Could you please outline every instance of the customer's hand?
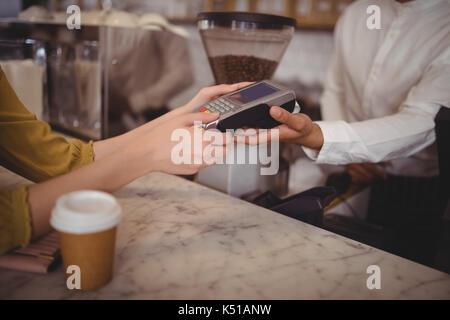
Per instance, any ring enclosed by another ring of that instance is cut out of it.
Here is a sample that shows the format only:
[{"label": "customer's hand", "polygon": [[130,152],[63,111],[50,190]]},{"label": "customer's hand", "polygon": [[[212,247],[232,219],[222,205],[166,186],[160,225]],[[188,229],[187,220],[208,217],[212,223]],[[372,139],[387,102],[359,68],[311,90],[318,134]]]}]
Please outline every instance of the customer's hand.
[{"label": "customer's hand", "polygon": [[119,149],[132,143],[156,128],[161,125],[169,121],[179,118],[180,116],[195,112],[198,112],[201,107],[212,100],[229,93],[233,92],[253,83],[251,82],[243,82],[230,85],[225,84],[202,88],[190,102],[183,106],[173,110],[131,131],[119,136],[95,142],[94,145],[95,161],[100,160]]},{"label": "customer's hand", "polygon": [[[226,153],[226,141],[230,142],[232,138],[230,134],[210,130],[206,131],[194,127],[194,122],[208,123],[217,119],[219,115],[218,113],[207,114],[205,113],[193,113],[183,115],[165,122],[145,133],[123,151],[129,154],[137,161],[133,161],[133,165],[137,165],[140,169],[140,176],[151,171],[160,171],[173,174],[186,175],[194,174],[209,165],[215,164],[220,157],[221,160]],[[189,152],[188,163],[177,164],[177,159],[182,157],[183,153],[173,151],[176,145],[182,146],[184,151]],[[182,129],[177,133],[188,133],[187,138],[179,139],[179,141],[172,141],[172,136],[177,129]],[[210,147],[211,142],[216,146],[212,150],[219,150],[219,155],[205,149]],[[205,141],[205,135],[209,136],[212,141]],[[194,137],[195,129],[197,134],[197,141]],[[212,156],[207,156],[210,152]]]},{"label": "customer's hand", "polygon": [[[294,143],[318,150],[323,146],[323,136],[320,127],[311,120],[307,115],[299,113],[297,114],[293,114],[278,106],[273,106],[270,110],[270,116],[282,124],[268,131],[267,135],[261,135],[258,130],[256,130],[258,137],[257,143],[259,144],[267,142],[271,140],[275,137],[274,131],[277,130],[279,140],[282,141]],[[246,136],[246,143],[252,143],[250,136]],[[246,132],[250,132],[247,129]]]},{"label": "customer's hand", "polygon": [[353,184],[361,185],[365,186],[370,184],[377,180],[386,179],[388,174],[381,168],[387,163],[374,164],[376,163],[354,163],[346,165],[346,170],[349,174],[351,176],[351,180]]}]

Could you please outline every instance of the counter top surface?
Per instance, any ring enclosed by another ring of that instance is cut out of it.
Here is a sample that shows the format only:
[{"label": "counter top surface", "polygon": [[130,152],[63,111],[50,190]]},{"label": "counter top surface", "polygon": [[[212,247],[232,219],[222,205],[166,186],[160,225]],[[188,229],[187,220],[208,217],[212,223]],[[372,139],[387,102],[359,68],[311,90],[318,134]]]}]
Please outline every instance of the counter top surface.
[{"label": "counter top surface", "polygon": [[[429,299],[433,298],[450,299],[450,275],[432,269],[259,207],[174,176],[158,173],[153,173],[134,182],[115,193],[124,210],[124,218],[118,228],[114,278],[108,285],[94,292],[71,291],[66,288],[62,267],[46,275],[39,275],[0,269],[0,299],[232,299],[407,299],[412,298]],[[381,270],[381,290],[369,290],[365,284],[370,275],[365,272],[369,265],[378,265]],[[10,187],[22,181],[0,166],[0,179],[2,186]]]}]

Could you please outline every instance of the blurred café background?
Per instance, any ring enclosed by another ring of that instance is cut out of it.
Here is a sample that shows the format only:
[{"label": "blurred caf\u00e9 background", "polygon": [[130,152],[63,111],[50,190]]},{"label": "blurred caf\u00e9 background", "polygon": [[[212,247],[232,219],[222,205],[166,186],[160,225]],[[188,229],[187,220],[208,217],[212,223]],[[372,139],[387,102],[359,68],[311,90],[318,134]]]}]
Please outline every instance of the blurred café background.
[{"label": "blurred caf\u00e9 background", "polygon": [[[274,80],[287,85],[295,90],[304,111],[314,119],[320,119],[319,101],[333,45],[332,34],[334,25],[339,15],[351,1],[347,0],[286,0],[282,1],[260,0],[89,0],[67,1],[63,0],[11,1],[0,0],[0,62],[18,94],[27,106],[41,118],[48,121],[54,126],[75,136],[88,139],[97,139],[118,135],[183,104],[193,97],[198,90],[215,83],[197,27],[197,14],[202,11],[241,11],[276,14],[296,18],[298,23],[296,30],[274,76]],[[82,29],[69,32],[65,25],[69,15],[66,10],[70,4],[77,4],[81,10]]]},{"label": "blurred caf\u00e9 background", "polygon": [[[283,40],[281,34],[273,36],[283,47],[278,48],[278,57],[273,62],[275,67],[274,80],[295,90],[302,111],[315,120],[321,120],[319,104],[333,48],[333,31],[336,21],[352,0],[80,0],[0,0],[0,64],[20,99],[37,117],[50,123],[53,129],[69,136],[90,140],[103,139],[121,134],[186,103],[203,87],[222,82],[219,70],[212,70],[210,66],[213,49],[205,50],[205,34],[200,31],[201,23],[198,19],[199,12],[251,12],[285,16],[296,20],[296,27],[287,28],[287,38]],[[445,259],[436,264],[435,257],[441,254],[435,250],[436,243],[425,244],[419,239],[434,239],[435,227],[425,230],[419,221],[409,234],[401,232],[393,236],[386,227],[367,222],[370,200],[370,187],[353,197],[337,201],[320,226],[354,239],[438,268],[448,270],[450,264],[448,251]],[[283,197],[301,192],[300,185],[288,171],[293,158],[289,149],[283,147],[277,176],[261,177],[258,165],[216,166],[203,170],[196,178],[197,182],[237,197],[254,202],[260,195],[269,190],[276,196]],[[66,24],[75,12],[67,9],[75,3],[81,10],[81,28],[70,30]],[[296,176],[306,181],[310,172],[300,167],[301,174]],[[447,232],[437,246],[450,243]],[[228,45],[220,42],[210,42],[222,48]],[[234,48],[247,54],[246,48]],[[321,206],[318,215],[324,215]],[[333,210],[341,215],[332,215]],[[421,238],[415,236],[424,233]]]}]

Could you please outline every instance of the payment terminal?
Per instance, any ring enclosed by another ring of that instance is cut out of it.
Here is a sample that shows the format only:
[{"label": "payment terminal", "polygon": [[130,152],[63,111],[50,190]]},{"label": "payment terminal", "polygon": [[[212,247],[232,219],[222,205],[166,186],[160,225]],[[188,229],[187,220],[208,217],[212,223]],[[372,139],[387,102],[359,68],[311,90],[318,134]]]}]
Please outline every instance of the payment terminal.
[{"label": "payment terminal", "polygon": [[281,124],[271,117],[269,111],[271,106],[279,106],[292,113],[298,113],[301,109],[296,102],[296,97],[294,91],[269,80],[265,80],[250,85],[231,93],[224,95],[217,99],[210,102],[201,108],[200,111],[210,113],[219,111],[220,115],[216,121],[202,125],[203,128],[208,129],[216,128],[223,132],[229,129],[236,129],[244,127],[261,128],[268,129]]}]

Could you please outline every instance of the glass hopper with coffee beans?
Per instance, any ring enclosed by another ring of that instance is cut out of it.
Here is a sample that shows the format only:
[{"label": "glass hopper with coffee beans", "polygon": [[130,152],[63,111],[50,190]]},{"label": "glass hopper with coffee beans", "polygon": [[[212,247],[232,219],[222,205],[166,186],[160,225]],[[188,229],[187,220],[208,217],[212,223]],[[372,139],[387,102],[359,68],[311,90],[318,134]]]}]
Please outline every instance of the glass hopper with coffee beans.
[{"label": "glass hopper with coffee beans", "polygon": [[247,81],[260,81],[235,92],[224,96],[211,102],[199,110],[203,112],[220,112],[219,119],[203,126],[207,129],[216,128],[222,131],[244,127],[271,128],[279,124],[269,114],[270,105],[278,105],[291,112],[299,112],[300,108],[297,103],[294,91],[268,80],[272,77],[293,35],[296,23],[294,19],[272,15],[241,12],[205,12],[198,15],[198,26],[214,77],[217,84],[225,83],[229,84]]}]

